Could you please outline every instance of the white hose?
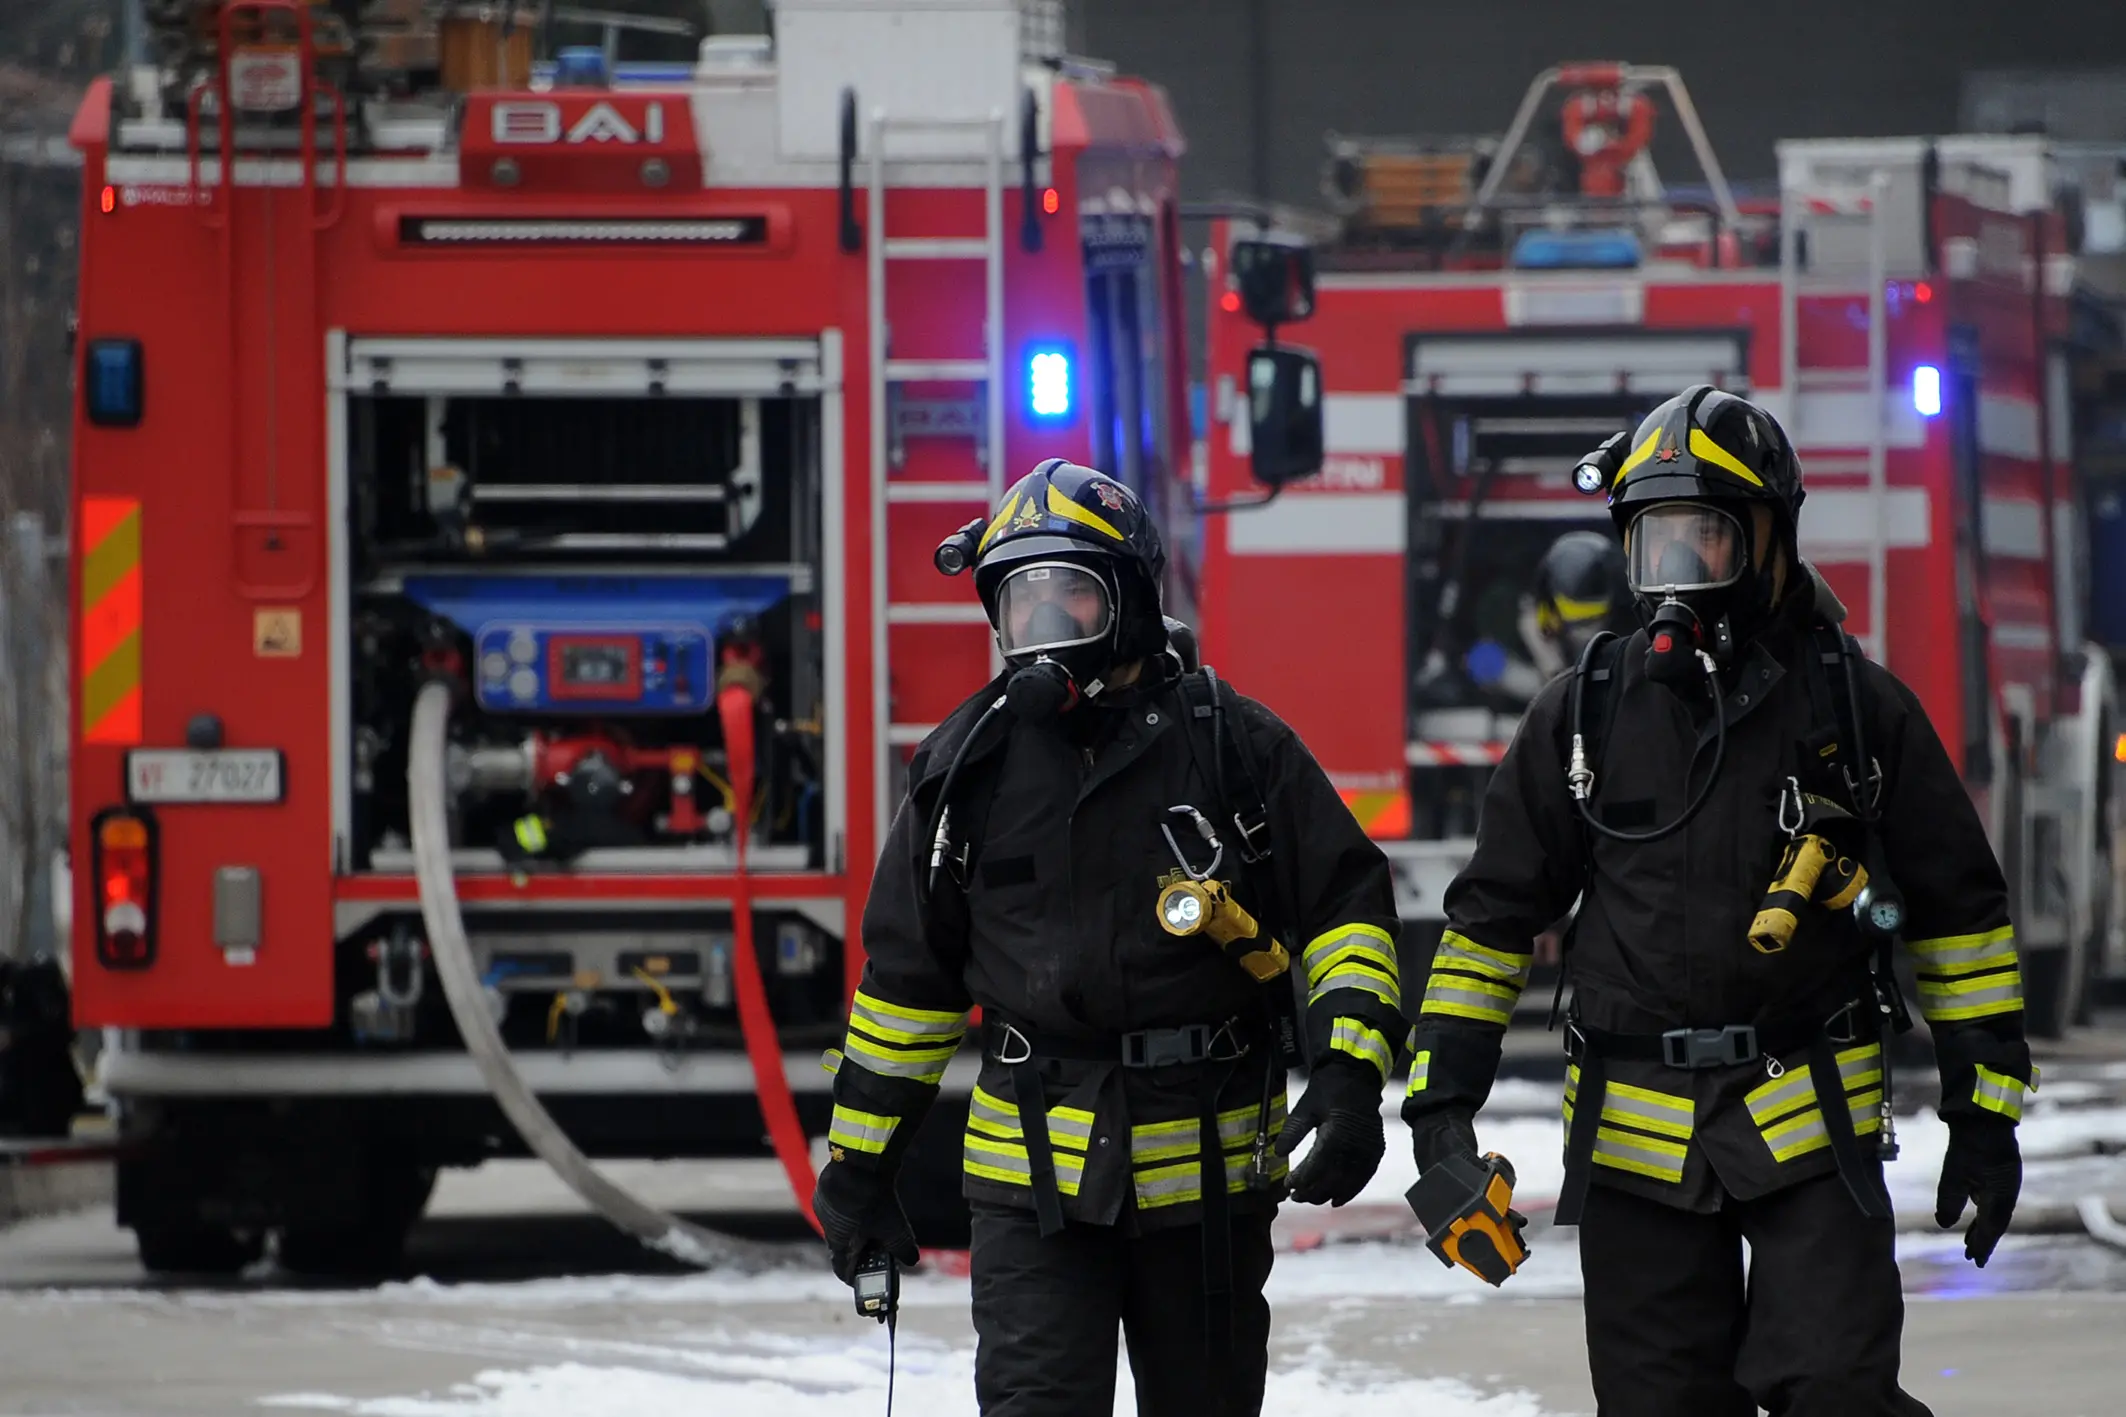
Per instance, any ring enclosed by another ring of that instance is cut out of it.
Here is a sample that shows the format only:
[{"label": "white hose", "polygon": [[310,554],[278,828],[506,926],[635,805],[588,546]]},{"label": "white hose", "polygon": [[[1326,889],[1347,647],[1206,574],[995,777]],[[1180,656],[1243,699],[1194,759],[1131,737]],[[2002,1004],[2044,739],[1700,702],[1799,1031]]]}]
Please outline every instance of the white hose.
[{"label": "white hose", "polygon": [[2126,1251],[2126,1225],[2114,1218],[2105,1199],[2099,1195],[2089,1195],[2078,1201],[2077,1210],[2084,1227],[2091,1238],[2111,1248]]},{"label": "white hose", "polygon": [[451,695],[448,686],[433,681],[422,688],[414,709],[409,759],[410,826],[421,906],[430,950],[451,1013],[486,1086],[528,1147],[594,1210],[653,1249],[702,1268],[728,1267],[757,1272],[787,1261],[787,1251],[718,1234],[646,1204],[599,1172],[552,1119],[518,1073],[485,1002],[456,896],[445,802],[445,750]]}]

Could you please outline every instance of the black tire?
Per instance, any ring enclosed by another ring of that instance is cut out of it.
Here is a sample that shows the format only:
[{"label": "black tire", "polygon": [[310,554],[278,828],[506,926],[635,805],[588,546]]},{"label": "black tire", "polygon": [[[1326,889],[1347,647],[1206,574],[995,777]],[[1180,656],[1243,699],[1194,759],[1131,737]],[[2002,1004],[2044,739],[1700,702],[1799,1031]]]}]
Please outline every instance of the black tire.
[{"label": "black tire", "polygon": [[407,1236],[425,1208],[435,1182],[436,1170],[407,1163],[372,1165],[364,1192],[365,1212],[353,1225],[288,1226],[281,1234],[277,1250],[279,1267],[292,1274],[320,1278],[373,1278],[395,1274],[403,1264]]},{"label": "black tire", "polygon": [[225,1227],[157,1222],[134,1227],[139,1257],[144,1268],[156,1275],[228,1277],[237,1273],[263,1257],[264,1235],[258,1232],[241,1232]]},{"label": "black tire", "polygon": [[919,1245],[928,1248],[965,1249],[971,1240],[971,1213],[961,1191],[963,1135],[968,1113],[968,1099],[941,1096],[932,1108],[902,1162],[896,1189]]}]

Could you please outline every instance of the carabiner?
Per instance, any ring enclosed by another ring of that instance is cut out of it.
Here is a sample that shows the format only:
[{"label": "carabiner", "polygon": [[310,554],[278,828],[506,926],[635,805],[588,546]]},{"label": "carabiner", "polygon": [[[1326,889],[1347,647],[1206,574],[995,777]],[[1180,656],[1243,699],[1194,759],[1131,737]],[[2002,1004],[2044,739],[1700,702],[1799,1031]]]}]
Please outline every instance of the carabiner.
[{"label": "carabiner", "polygon": [[[1797,777],[1789,776],[1780,797],[1778,824],[1791,840],[1797,838],[1806,820],[1806,807]],[[1791,822],[1788,814],[1791,807]]]},{"label": "carabiner", "polygon": [[1200,872],[1194,869],[1172,833],[1169,822],[1160,822],[1160,829],[1181,870],[1191,880],[1199,882],[1210,879],[1222,865],[1223,848],[1211,822],[1191,805],[1184,804],[1169,807],[1168,816],[1180,815],[1187,816],[1194,822],[1197,832],[1213,849],[1210,865]]}]

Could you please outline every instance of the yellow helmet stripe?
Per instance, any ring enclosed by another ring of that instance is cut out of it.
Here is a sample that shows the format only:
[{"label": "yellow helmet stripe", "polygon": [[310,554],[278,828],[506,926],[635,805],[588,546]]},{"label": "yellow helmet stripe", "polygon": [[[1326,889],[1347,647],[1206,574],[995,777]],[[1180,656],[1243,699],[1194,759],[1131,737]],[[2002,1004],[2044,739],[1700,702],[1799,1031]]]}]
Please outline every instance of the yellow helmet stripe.
[{"label": "yellow helmet stripe", "polygon": [[1117,541],[1124,541],[1124,535],[1106,520],[1070,500],[1051,482],[1047,488],[1046,505],[1047,511],[1051,514],[1102,533]]},{"label": "yellow helmet stripe", "polygon": [[1649,437],[1636,447],[1621,466],[1613,485],[1620,484],[1633,469],[1651,457],[1656,448],[1663,430],[1657,428]]},{"label": "yellow helmet stripe", "polygon": [[1565,623],[1579,623],[1598,618],[1608,613],[1611,604],[1606,600],[1581,600],[1555,594],[1552,598]]},{"label": "yellow helmet stripe", "polygon": [[1008,495],[1001,509],[988,526],[978,544],[977,554],[986,549],[992,540],[1002,531],[1013,515],[1018,505],[1018,496],[1015,490]]},{"label": "yellow helmet stripe", "polygon": [[1689,450],[1699,460],[1710,463],[1734,474],[1754,486],[1762,488],[1765,484],[1760,476],[1711,439],[1703,430],[1694,427],[1689,432]]}]

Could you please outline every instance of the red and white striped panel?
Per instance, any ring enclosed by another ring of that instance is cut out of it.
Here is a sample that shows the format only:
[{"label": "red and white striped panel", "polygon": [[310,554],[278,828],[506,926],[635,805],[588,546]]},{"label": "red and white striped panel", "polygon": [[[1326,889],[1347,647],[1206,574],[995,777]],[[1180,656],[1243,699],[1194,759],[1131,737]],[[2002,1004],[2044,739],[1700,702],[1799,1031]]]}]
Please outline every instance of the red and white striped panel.
[{"label": "red and white striped panel", "polygon": [[1407,744],[1407,761],[1412,767],[1494,766],[1502,761],[1508,746],[1505,741],[1477,742],[1416,741]]},{"label": "red and white striped panel", "polygon": [[1870,215],[1873,207],[1872,197],[1864,193],[1829,193],[1805,198],[1805,207],[1810,214],[1855,217]]}]

